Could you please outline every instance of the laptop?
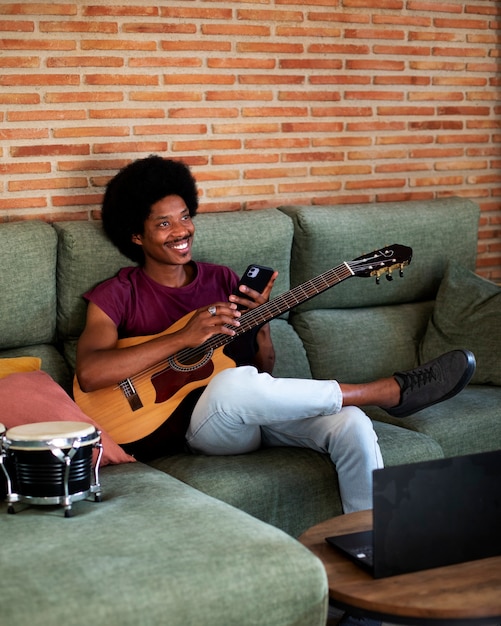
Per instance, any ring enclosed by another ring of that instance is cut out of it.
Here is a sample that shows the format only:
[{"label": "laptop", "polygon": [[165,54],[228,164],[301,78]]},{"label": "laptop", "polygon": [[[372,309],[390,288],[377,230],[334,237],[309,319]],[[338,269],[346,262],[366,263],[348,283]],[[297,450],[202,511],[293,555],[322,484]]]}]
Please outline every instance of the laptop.
[{"label": "laptop", "polygon": [[415,463],[385,468],[373,471],[373,530],[325,538],[328,543],[369,571],[375,579],[493,556],[501,555],[501,450],[490,452]]}]

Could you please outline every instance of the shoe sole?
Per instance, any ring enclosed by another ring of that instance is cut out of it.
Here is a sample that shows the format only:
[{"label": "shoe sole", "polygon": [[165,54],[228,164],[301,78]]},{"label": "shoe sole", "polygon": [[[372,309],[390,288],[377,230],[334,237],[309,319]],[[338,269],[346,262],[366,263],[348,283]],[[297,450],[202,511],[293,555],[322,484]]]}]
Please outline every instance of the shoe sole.
[{"label": "shoe sole", "polygon": [[462,377],[458,383],[449,394],[442,398],[442,401],[449,399],[456,395],[468,384],[476,370],[476,360],[474,355],[471,351],[462,349],[464,350],[460,350],[465,356],[467,360],[467,367]]}]

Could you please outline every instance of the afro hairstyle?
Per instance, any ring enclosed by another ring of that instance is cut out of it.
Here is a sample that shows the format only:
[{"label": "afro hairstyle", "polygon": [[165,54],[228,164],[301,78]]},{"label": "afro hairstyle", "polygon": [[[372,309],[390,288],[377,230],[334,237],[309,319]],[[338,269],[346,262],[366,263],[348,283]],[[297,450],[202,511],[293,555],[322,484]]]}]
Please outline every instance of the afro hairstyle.
[{"label": "afro hairstyle", "polygon": [[198,194],[195,180],[188,166],[182,162],[153,155],[146,158],[137,160],[124,167],[108,183],[102,204],[102,220],[105,233],[120,252],[136,263],[144,264],[144,256],[142,247],[132,241],[133,235],[144,234],[144,224],[150,213],[152,205],[168,195],[178,195],[184,200],[191,216],[195,215],[198,208]]}]

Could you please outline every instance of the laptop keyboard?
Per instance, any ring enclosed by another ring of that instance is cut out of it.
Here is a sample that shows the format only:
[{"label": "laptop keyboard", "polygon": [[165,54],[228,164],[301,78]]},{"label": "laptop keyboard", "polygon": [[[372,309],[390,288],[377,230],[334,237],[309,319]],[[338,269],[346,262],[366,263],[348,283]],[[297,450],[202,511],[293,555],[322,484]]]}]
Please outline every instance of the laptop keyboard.
[{"label": "laptop keyboard", "polygon": [[352,551],[354,556],[359,559],[369,559],[372,563],[373,557],[373,546],[371,545],[365,545],[367,546],[363,546],[357,547],[357,549]]}]

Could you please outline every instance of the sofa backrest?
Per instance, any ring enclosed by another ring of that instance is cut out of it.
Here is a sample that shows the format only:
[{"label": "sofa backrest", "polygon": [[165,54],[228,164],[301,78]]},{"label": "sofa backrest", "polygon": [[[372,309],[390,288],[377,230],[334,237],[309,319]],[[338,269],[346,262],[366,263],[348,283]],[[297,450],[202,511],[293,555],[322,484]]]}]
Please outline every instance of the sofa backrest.
[{"label": "sofa backrest", "polygon": [[402,279],[395,278],[390,284],[383,279],[378,287],[373,279],[350,279],[300,306],[297,311],[320,309],[364,307],[429,300],[434,298],[448,262],[456,262],[474,271],[477,251],[479,207],[469,200],[460,198],[448,198],[439,200],[315,207],[293,206],[279,207],[294,220],[294,238],[291,268],[291,285],[295,286],[333,267],[379,248],[397,243],[413,248],[413,258]]},{"label": "sofa backrest", "polygon": [[55,278],[57,247],[57,237],[53,228],[44,222],[29,221],[27,222],[6,223],[0,224],[0,349],[4,350],[19,347],[53,342],[55,338],[56,318],[56,282]]},{"label": "sofa backrest", "polygon": [[57,311],[57,324],[58,334],[62,341],[79,337],[84,327],[86,311],[86,304],[82,296],[85,292],[98,283],[112,276],[122,267],[133,264],[109,242],[103,231],[101,222],[63,222],[53,224],[58,234],[57,291],[58,306]]},{"label": "sofa backrest", "polygon": [[[392,364],[403,368],[411,365],[433,305],[433,300],[448,262],[457,262],[470,269],[475,269],[479,208],[472,202],[458,197],[440,200],[324,207],[296,206],[251,212],[207,213],[196,216],[195,259],[230,265],[240,275],[250,262],[270,265],[280,271],[273,295],[277,295],[345,261],[382,246],[399,243],[411,246],[415,254],[403,278],[376,286],[373,279],[353,278],[297,307],[291,316],[293,328],[280,319],[274,331],[285,360],[302,360],[305,348],[314,377],[355,380],[366,380],[368,375],[384,375]],[[44,222],[27,222],[0,224],[0,252],[2,297],[0,301],[0,351],[61,341],[70,366],[74,367],[75,343],[85,324],[86,303],[81,296],[84,292],[130,263],[105,237],[100,222],[64,222],[54,224],[54,229]],[[297,371],[288,365],[279,369],[290,375],[303,375],[308,365]],[[374,365],[358,364],[361,357]],[[290,358],[292,345],[299,356]]]},{"label": "sofa backrest", "polygon": [[351,278],[296,308],[291,317],[292,326],[301,338],[307,354],[313,376],[317,378],[332,378],[346,382],[360,382],[393,374],[395,370],[411,368],[417,364],[419,346],[433,308],[434,299],[448,263],[459,263],[469,269],[475,269],[479,208],[472,202],[458,197],[438,200],[343,206],[307,207],[297,206],[281,207],[293,220],[295,229],[291,269],[291,285],[297,285],[324,271],[375,249],[398,243],[410,246],[413,250],[413,257],[401,280],[397,274],[390,283],[381,277],[381,284],[376,286],[374,278]]}]

